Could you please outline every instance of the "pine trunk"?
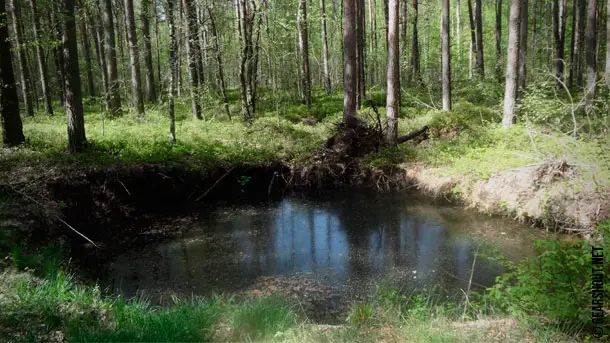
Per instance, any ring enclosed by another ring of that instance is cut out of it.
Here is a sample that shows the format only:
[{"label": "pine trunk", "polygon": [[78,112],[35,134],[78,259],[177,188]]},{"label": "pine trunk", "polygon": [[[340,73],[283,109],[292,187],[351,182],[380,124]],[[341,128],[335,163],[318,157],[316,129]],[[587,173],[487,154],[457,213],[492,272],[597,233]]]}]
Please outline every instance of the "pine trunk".
[{"label": "pine trunk", "polygon": [[520,11],[521,11],[520,26],[519,53],[520,51],[519,60],[519,88],[523,90],[526,86],[527,63],[527,46],[528,24],[528,0],[522,0]]},{"label": "pine trunk", "polygon": [[174,5],[173,0],[168,0],[166,9],[167,9],[166,17],[167,19],[170,39],[169,56],[170,69],[168,97],[168,109],[170,121],[170,139],[172,143],[176,143],[175,126],[174,99],[176,82],[175,78],[177,73],[177,48],[176,29],[174,23]]},{"label": "pine trunk", "polygon": [[421,85],[423,82],[421,75],[420,66],[420,50],[418,34],[418,13],[419,15],[418,6],[418,0],[412,0],[413,16],[412,44],[411,59],[411,71],[409,74],[408,83],[413,86],[413,82],[417,85]]},{"label": "pine trunk", "polygon": [[146,101],[152,103],[156,101],[157,95],[155,84],[152,50],[150,31],[150,10],[151,4],[150,0],[143,0],[141,3],[141,9],[140,18],[142,29],[144,52],[145,79]]},{"label": "pine trunk", "polygon": [[323,64],[324,72],[324,84],[327,95],[332,93],[332,87],[330,71],[329,53],[327,33],[327,18],[325,6],[325,0],[320,0],[321,24],[322,53]]},{"label": "pine trunk", "polygon": [[477,45],[476,40],[476,26],[473,11],[472,0],[468,0],[469,23],[470,24],[471,38],[469,53],[469,78],[472,79],[473,75],[473,71],[474,53]]},{"label": "pine trunk", "polygon": [[501,45],[502,39],[502,0],[496,0],[496,17],[495,28],[496,50],[496,59],[495,70],[497,78],[500,79],[502,78],[502,43]]},{"label": "pine trunk", "polygon": [[74,4],[74,0],[61,0],[63,13],[62,27],[63,35],[63,47],[65,82],[65,110],[67,122],[68,140],[68,151],[71,153],[79,152],[85,150],[87,145],[85,130],[81,88],[81,82],[79,70]]},{"label": "pine trunk", "polygon": [[224,107],[226,114],[231,121],[231,115],[226,87],[225,79],[224,74],[224,68],[223,64],[222,53],[220,49],[220,40],[219,33],[216,26],[215,21],[215,16],[212,9],[211,5],[207,7],[211,27],[213,35],[214,50],[217,63],[218,67],[218,75]]},{"label": "pine trunk", "polygon": [[105,45],[104,49],[106,53],[106,61],[109,93],[107,97],[108,103],[107,108],[113,115],[117,115],[121,114],[120,83],[118,77],[117,59],[116,52],[116,44],[114,30],[114,20],[112,12],[112,0],[103,0],[101,11],[104,34],[104,39]]},{"label": "pine trunk", "polygon": [[1,117],[3,145],[7,147],[17,146],[25,141],[19,110],[19,101],[15,84],[10,44],[5,11],[5,0],[0,0],[0,100],[0,105],[2,109],[0,113]]},{"label": "pine trunk", "polygon": [[476,61],[475,68],[480,77],[484,78],[485,73],[484,64],[483,27],[482,8],[482,0],[475,0],[475,11],[476,33],[477,36],[476,41]]},{"label": "pine trunk", "polygon": [[198,37],[198,29],[196,11],[194,0],[182,0],[183,2],[184,15],[187,22],[185,28],[187,43],[188,67],[188,71],[190,83],[190,90],[192,106],[192,113],[195,118],[199,119],[203,119],[200,102],[200,88],[198,66],[200,59],[200,47]]},{"label": "pine trunk", "polygon": [[82,45],[83,49],[85,64],[87,79],[87,86],[88,96],[93,98],[96,96],[94,84],[91,57],[91,49],[89,37],[89,33],[88,29],[86,12],[82,8],[82,15],[79,21],[79,30],[81,34]]},{"label": "pine trunk", "polygon": [[32,90],[30,86],[30,76],[29,67],[27,61],[27,54],[22,30],[20,24],[21,22],[18,10],[17,0],[9,0],[9,9],[11,16],[11,20],[13,28],[15,47],[14,51],[16,52],[20,79],[20,83],[22,95],[22,99],[25,107],[25,116],[33,116],[34,114]]},{"label": "pine trunk", "polygon": [[450,22],[449,15],[450,9],[449,0],[443,0],[442,5],[441,39],[442,67],[442,107],[444,111],[451,111],[452,107],[451,92],[451,63],[450,40]]},{"label": "pine trunk", "polygon": [[393,146],[397,145],[397,135],[398,117],[400,113],[400,68],[399,31],[399,0],[389,0],[389,5],[388,52],[387,92],[387,103],[386,107],[387,127],[385,139],[388,145]]},{"label": "pine trunk", "polygon": [[47,67],[45,60],[44,52],[41,44],[40,29],[40,19],[38,16],[38,10],[36,0],[30,0],[30,4],[32,12],[34,37],[36,44],[36,55],[39,74],[43,98],[44,107],[46,115],[53,115],[52,101],[49,87]]},{"label": "pine trunk", "polygon": [[357,13],[355,0],[343,0],[344,9],[343,26],[343,68],[344,100],[343,117],[346,122],[356,116],[357,102],[357,82],[358,78],[357,57],[356,28]]},{"label": "pine trunk", "polygon": [[586,40],[587,45],[586,50],[587,82],[586,94],[587,102],[587,106],[590,110],[593,104],[592,102],[596,95],[597,67],[597,56],[596,52],[597,44],[597,36],[596,27],[597,23],[596,19],[596,0],[589,0],[588,5],[587,17]]},{"label": "pine trunk", "polygon": [[145,114],[144,105],[142,94],[142,90],[140,66],[138,45],[138,41],[136,32],[135,17],[133,5],[133,0],[124,0],[125,10],[125,21],[129,52],[131,76],[132,99],[133,105],[136,111],[137,115],[142,116]]},{"label": "pine trunk", "polygon": [[520,21],[521,15],[520,10],[521,0],[511,0],[511,3],[509,15],[509,32],[505,90],[503,117],[502,121],[503,127],[508,127],[515,123],[515,109],[518,87],[518,77],[520,34]]},{"label": "pine trunk", "polygon": [[309,48],[307,14],[307,0],[300,0],[297,20],[299,33],[299,48],[301,60],[301,81],[302,87],[301,100],[308,108],[311,107],[311,81],[309,61]]}]

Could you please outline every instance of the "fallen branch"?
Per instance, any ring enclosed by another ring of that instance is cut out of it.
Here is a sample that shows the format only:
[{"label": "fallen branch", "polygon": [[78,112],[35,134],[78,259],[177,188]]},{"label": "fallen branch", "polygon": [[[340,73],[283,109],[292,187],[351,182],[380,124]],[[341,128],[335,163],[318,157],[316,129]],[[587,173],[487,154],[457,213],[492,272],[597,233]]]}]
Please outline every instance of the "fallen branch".
[{"label": "fallen branch", "polygon": [[399,137],[397,141],[398,141],[399,144],[406,142],[415,138],[425,133],[430,129],[427,125],[421,128],[414,131],[404,136]]},{"label": "fallen branch", "polygon": [[235,167],[232,167],[223,174],[217,181],[200,196],[194,201],[197,202],[204,198],[207,194],[217,186],[225,177],[235,169]]},{"label": "fallen branch", "polygon": [[[99,249],[99,246],[94,243],[93,241],[83,234],[77,230],[65,221],[58,216],[53,214],[52,216],[73,231],[93,245],[95,247]],[[46,206],[30,196],[15,189],[11,187],[12,190],[27,199],[41,206],[41,207],[45,208]]]}]

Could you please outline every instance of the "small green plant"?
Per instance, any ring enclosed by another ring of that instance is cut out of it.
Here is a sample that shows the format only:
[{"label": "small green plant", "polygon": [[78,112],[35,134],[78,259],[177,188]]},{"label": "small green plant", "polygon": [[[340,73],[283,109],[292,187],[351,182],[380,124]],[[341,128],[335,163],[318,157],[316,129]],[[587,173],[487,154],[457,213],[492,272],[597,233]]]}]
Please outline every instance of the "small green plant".
[{"label": "small green plant", "polygon": [[237,182],[239,183],[241,187],[241,192],[243,193],[244,191],[245,193],[244,188],[251,180],[251,177],[249,176],[242,175],[238,180]]},{"label": "small green plant", "polygon": [[359,327],[364,326],[370,323],[373,317],[374,313],[374,308],[371,304],[365,303],[358,303],[353,305],[351,309],[348,314],[347,321],[352,324]]}]

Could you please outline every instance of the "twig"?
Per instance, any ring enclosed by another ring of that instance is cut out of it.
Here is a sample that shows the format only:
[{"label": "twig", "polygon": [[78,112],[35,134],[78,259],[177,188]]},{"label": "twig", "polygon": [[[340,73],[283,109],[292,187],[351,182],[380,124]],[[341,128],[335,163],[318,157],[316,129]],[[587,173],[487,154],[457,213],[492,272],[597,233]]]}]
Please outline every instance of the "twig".
[{"label": "twig", "polygon": [[478,253],[478,246],[477,249],[475,252],[473,260],[471,272],[470,276],[467,290],[466,295],[466,301],[464,305],[463,316],[465,316],[466,310],[469,303],[469,296],[472,283],[472,280],[474,272],[476,262]]},{"label": "twig", "polygon": [[209,188],[200,196],[194,201],[197,202],[204,198],[207,194],[217,186],[225,177],[235,169],[235,167],[233,167],[228,170]]},{"label": "twig", "polygon": [[[439,267],[439,269],[448,275],[458,280],[463,281],[468,281],[455,275],[449,272],[443,268],[441,267]],[[490,286],[486,286],[473,281],[472,280],[472,285],[487,289]]]},{"label": "twig", "polygon": [[274,172],[274,173],[271,180],[269,185],[268,188],[268,196],[269,198],[272,190],[273,185],[273,181],[274,181],[278,173],[276,172]]},{"label": "twig", "polygon": [[124,184],[118,179],[117,180],[122,186],[128,194],[130,197],[131,195],[131,193],[130,192]]},{"label": "twig", "polygon": [[[65,225],[70,229],[82,237],[90,243],[95,247],[99,249],[99,246],[94,243],[93,241],[83,234],[77,230],[65,221],[58,216],[53,214],[52,216],[61,222]],[[44,208],[45,208],[45,205],[36,200],[30,196],[26,194],[16,190],[15,189],[11,187],[13,191],[32,201],[37,204]]]}]

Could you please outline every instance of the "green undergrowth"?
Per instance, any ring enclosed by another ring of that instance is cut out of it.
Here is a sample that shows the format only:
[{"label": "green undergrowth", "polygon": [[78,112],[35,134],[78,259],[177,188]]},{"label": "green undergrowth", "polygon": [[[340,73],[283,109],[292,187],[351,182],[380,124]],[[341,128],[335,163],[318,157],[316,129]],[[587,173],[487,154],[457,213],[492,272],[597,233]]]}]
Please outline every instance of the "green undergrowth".
[{"label": "green undergrowth", "polygon": [[[507,271],[490,290],[449,298],[437,289],[407,289],[404,285],[381,281],[378,285],[376,293],[366,300],[353,303],[342,326],[319,325],[309,321],[296,302],[286,298],[222,295],[205,298],[173,299],[173,303],[164,307],[155,306],[143,296],[130,299],[108,295],[96,285],[86,285],[69,273],[60,249],[52,247],[33,252],[11,250],[8,260],[13,264],[0,275],[0,335],[8,342],[129,342],[136,341],[157,342],[254,341],[277,342],[370,342],[387,341],[410,342],[473,342],[504,341],[508,342],[591,341],[590,290],[592,285],[591,268],[591,246],[610,248],[610,222],[603,222],[591,238],[567,241],[545,240],[536,242],[539,254],[516,263],[507,262],[493,251],[481,252],[481,258],[491,259],[506,266]],[[610,280],[606,274],[605,291],[609,291]]]}]

